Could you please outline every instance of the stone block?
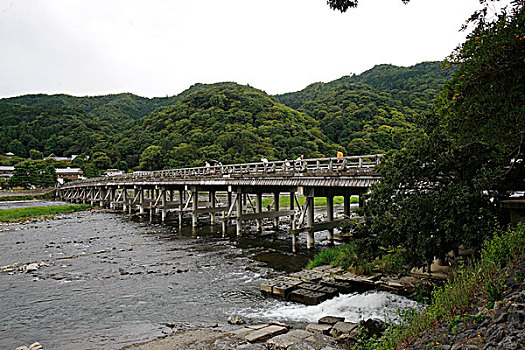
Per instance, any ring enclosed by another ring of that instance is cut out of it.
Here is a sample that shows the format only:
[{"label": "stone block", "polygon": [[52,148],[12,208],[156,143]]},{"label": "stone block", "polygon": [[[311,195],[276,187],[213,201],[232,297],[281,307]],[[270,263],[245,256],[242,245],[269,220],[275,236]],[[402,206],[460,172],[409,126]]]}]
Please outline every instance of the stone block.
[{"label": "stone block", "polygon": [[316,323],[318,324],[313,323],[315,324],[308,324],[306,328],[307,331],[314,333],[319,333],[327,335],[330,334],[330,330],[332,329],[332,326],[328,324],[322,324]]},{"label": "stone block", "polygon": [[323,293],[304,289],[296,289],[290,293],[289,298],[290,301],[296,302],[308,305],[316,305],[329,298],[327,295]]},{"label": "stone block", "polygon": [[319,325],[320,324],[325,324],[334,325],[339,322],[344,322],[346,318],[342,317],[329,316],[325,316],[318,320]]},{"label": "stone block", "polygon": [[293,330],[289,332],[272,338],[266,342],[266,346],[268,350],[286,350],[291,348],[295,345],[303,341],[311,335],[311,333],[307,331],[303,330]]},{"label": "stone block", "polygon": [[226,334],[236,338],[244,339],[248,334],[254,331],[254,329],[252,329],[245,327],[241,327],[243,328],[238,328],[238,329],[227,332]]},{"label": "stone block", "polygon": [[265,294],[270,294],[271,296],[272,292],[273,286],[278,284],[280,282],[273,280],[269,280],[271,281],[268,281],[261,283],[260,287],[260,291]]},{"label": "stone block", "polygon": [[337,289],[338,292],[344,294],[351,293],[353,290],[351,283],[347,283],[339,281],[336,281],[336,279],[332,277],[330,278],[321,280],[321,282],[320,282],[322,285]]},{"label": "stone block", "polygon": [[260,342],[284,333],[288,332],[288,328],[275,325],[270,325],[270,326],[255,330],[245,336],[245,340],[251,343]]},{"label": "stone block", "polygon": [[290,277],[301,280],[307,282],[316,282],[320,281],[323,277],[328,276],[328,274],[317,271],[311,270],[303,270],[298,272],[290,274]]},{"label": "stone block", "polygon": [[258,330],[269,326],[271,324],[260,324],[256,325],[250,325],[245,328],[248,328],[254,330]]},{"label": "stone block", "polygon": [[272,295],[275,297],[285,300],[289,297],[288,296],[296,287],[293,285],[285,283],[281,283],[274,286],[273,285],[272,291]]},{"label": "stone block", "polygon": [[348,335],[352,334],[353,331],[357,329],[357,324],[355,323],[341,321],[334,324],[330,332],[331,335],[335,337],[339,337],[343,335]]}]

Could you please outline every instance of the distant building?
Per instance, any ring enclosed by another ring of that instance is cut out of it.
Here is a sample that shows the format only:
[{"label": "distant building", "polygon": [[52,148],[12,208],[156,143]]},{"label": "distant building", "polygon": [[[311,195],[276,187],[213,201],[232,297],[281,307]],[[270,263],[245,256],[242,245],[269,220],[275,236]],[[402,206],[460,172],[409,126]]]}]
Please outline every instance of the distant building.
[{"label": "distant building", "polygon": [[14,166],[0,166],[0,178],[5,179],[3,180],[8,181],[14,173],[15,169],[14,170]]},{"label": "distant building", "polygon": [[44,158],[44,160],[51,159],[55,160],[56,161],[61,161],[70,162],[75,158],[65,157],[61,157],[57,156],[53,153],[48,156]]},{"label": "distant building", "polygon": [[5,157],[6,156],[10,158],[14,156],[15,156],[15,154],[11,152],[7,152],[9,153],[5,153]]},{"label": "distant building", "polygon": [[125,171],[117,169],[107,169],[106,172],[106,176],[110,176],[125,175],[126,173]]},{"label": "distant building", "polygon": [[82,168],[72,168],[69,167],[65,168],[56,168],[57,179],[58,183],[63,184],[65,180],[65,179],[72,180],[84,179]]}]

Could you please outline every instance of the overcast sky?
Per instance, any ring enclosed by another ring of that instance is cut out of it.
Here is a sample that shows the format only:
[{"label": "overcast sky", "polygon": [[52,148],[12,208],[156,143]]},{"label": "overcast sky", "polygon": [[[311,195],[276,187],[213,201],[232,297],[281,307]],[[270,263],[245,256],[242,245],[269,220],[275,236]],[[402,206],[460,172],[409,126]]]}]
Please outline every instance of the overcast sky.
[{"label": "overcast sky", "polygon": [[175,95],[196,83],[232,81],[253,86],[272,94],[301,90],[311,83],[319,81],[327,82],[352,73],[360,73],[382,63],[409,66],[423,61],[442,60],[465,38],[465,32],[458,32],[462,24],[479,5],[479,0],[413,0],[406,6],[399,0],[361,0],[359,7],[342,14],[329,8],[324,0],[0,0],[0,98],[30,93],[65,93],[79,96],[126,92],[148,97]]}]

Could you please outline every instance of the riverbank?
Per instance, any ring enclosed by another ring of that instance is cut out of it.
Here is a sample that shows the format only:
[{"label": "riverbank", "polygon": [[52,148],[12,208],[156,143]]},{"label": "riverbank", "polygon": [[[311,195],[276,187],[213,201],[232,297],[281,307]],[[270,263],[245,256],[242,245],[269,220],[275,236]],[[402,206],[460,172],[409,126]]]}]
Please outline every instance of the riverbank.
[{"label": "riverbank", "polygon": [[22,201],[50,199],[54,198],[54,194],[55,188],[46,188],[48,189],[32,190],[14,190],[8,191],[4,190],[0,190],[0,202]]},{"label": "riverbank", "polygon": [[54,215],[61,214],[70,213],[87,210],[91,208],[91,205],[80,204],[78,205],[68,205],[46,206],[38,206],[22,208],[0,210],[0,223],[14,223],[28,221],[46,220],[54,217]]}]

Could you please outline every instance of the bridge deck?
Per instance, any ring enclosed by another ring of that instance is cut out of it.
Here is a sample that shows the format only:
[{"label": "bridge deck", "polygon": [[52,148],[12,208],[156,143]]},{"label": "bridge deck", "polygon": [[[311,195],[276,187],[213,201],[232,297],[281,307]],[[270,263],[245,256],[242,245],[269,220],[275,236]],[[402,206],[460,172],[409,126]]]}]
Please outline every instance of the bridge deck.
[{"label": "bridge deck", "polygon": [[[290,230],[294,243],[296,234],[305,230],[308,234],[308,247],[313,246],[313,231],[322,230],[329,230],[329,239],[333,239],[333,228],[339,223],[334,220],[333,197],[339,194],[345,198],[344,209],[345,215],[350,216],[350,195],[359,195],[362,204],[361,195],[367,192],[369,187],[380,180],[375,167],[379,162],[382,155],[368,155],[351,157],[306,159],[211,166],[153,171],[141,171],[119,176],[101,177],[67,183],[58,189],[58,196],[64,200],[98,203],[102,206],[108,205],[112,208],[120,207],[131,214],[133,210],[150,211],[150,221],[156,212],[161,212],[163,222],[170,210],[176,208],[173,201],[174,191],[179,191],[177,214],[181,223],[184,212],[191,212],[193,225],[197,226],[199,214],[210,214],[211,224],[215,223],[215,215],[222,215],[226,221],[233,217],[237,223],[237,233],[242,234],[245,221],[256,220],[258,229],[262,229],[262,219],[271,219],[278,226],[280,216],[289,216],[291,224]],[[313,197],[327,197],[328,220],[324,223],[314,223]],[[261,203],[263,193],[272,193],[275,197],[272,211],[263,211]],[[290,208],[286,210],[279,210],[279,193],[287,193],[290,197]],[[209,192],[209,202],[205,208],[199,207],[199,192]],[[218,202],[215,194],[219,191],[227,192],[227,203]],[[297,193],[308,198],[304,205],[300,205],[296,197]],[[258,197],[253,203],[250,198],[250,194],[254,194]],[[254,213],[248,213],[249,205]]]}]

